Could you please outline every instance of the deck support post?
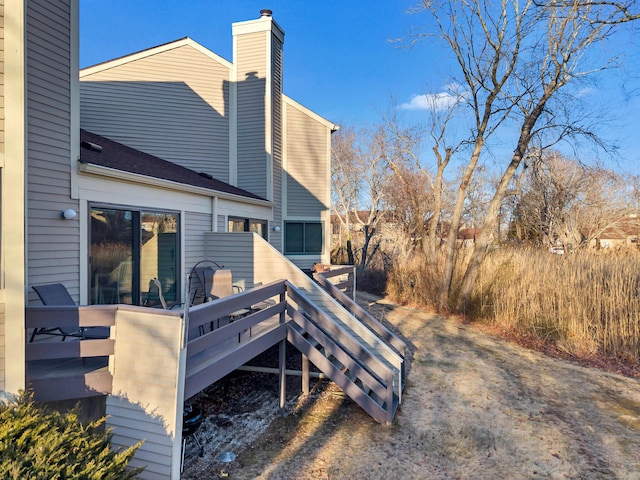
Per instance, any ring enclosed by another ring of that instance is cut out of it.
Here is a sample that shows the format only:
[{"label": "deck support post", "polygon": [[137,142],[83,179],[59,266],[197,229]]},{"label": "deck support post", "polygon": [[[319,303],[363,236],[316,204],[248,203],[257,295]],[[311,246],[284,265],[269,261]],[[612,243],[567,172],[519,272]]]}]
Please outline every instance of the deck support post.
[{"label": "deck support post", "polygon": [[280,394],[279,403],[279,411],[280,415],[285,415],[286,388],[286,374],[285,370],[286,358],[286,340],[282,340],[279,345],[279,390]]},{"label": "deck support post", "polygon": [[302,376],[302,395],[308,395],[310,390],[309,385],[310,381],[309,368],[309,359],[306,355],[302,354],[301,368],[302,372],[301,376]]}]

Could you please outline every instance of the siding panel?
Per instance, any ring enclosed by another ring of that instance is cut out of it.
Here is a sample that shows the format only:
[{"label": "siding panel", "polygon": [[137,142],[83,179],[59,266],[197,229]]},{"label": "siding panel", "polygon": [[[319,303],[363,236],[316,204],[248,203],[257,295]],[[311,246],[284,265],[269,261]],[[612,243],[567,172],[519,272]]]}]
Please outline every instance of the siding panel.
[{"label": "siding panel", "polygon": [[[71,99],[70,95],[71,61],[70,40],[72,33],[70,13],[72,8],[68,0],[54,2],[35,0],[27,3],[27,91],[28,173],[27,196],[28,216],[27,221],[29,233],[27,245],[28,258],[37,259],[28,263],[28,285],[61,280],[74,295],[79,291],[79,222],[61,220],[59,212],[67,208],[78,209],[78,202],[71,199]],[[51,262],[47,258],[56,258],[56,262]]]},{"label": "siding panel", "polygon": [[108,137],[137,149],[195,170],[208,173],[225,182],[229,181],[229,129],[228,112],[229,68],[217,62],[189,45],[183,45],[174,49],[127,63],[99,72],[81,77],[81,126],[87,130]]},{"label": "siding panel", "polygon": [[[180,341],[183,327],[182,320],[176,313],[162,312],[151,314],[119,310],[116,317],[116,351],[112,365],[114,395],[107,397],[107,425],[113,429],[112,443],[117,446],[130,446],[141,440],[146,439],[131,461],[131,466],[146,466],[140,479],[167,478],[179,471],[180,447],[180,434],[177,430],[181,422],[182,405],[178,403],[178,392],[180,365],[184,361]],[[138,362],[141,350],[145,352],[146,362]],[[161,370],[156,365],[163,365]]]},{"label": "siding panel", "polygon": [[194,265],[199,261],[207,259],[206,252],[205,237],[205,233],[212,231],[211,225],[212,221],[210,214],[186,212],[185,217],[185,268],[184,275],[189,275]]},{"label": "siding panel", "polygon": [[328,164],[329,153],[327,149],[327,128],[291,105],[287,105],[287,146],[287,215],[291,217],[304,217],[308,219],[320,219],[320,213],[330,208],[325,202],[329,195],[327,182],[325,181]]},{"label": "siding panel", "polygon": [[237,116],[238,186],[266,198],[267,194],[267,158],[265,148],[265,105],[267,64],[265,32],[258,32],[237,37],[237,69],[238,73],[237,96]]}]

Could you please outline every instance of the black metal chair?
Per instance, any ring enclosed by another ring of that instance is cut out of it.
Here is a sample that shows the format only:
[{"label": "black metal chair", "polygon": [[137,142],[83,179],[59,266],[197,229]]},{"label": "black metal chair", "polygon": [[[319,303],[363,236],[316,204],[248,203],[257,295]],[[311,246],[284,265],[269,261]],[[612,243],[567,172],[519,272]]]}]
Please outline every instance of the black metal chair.
[{"label": "black metal chair", "polygon": [[[61,327],[53,327],[51,328],[35,328],[29,340],[32,343],[36,335],[40,334],[55,335],[62,336],[63,341],[68,337],[76,337],[84,339],[93,338],[108,338],[111,330],[107,327],[98,327],[80,328],[77,330],[71,330]],[[37,293],[40,299],[44,305],[69,306],[76,306],[75,302],[64,285],[60,283],[55,283],[46,285],[32,286],[33,290]]]}]

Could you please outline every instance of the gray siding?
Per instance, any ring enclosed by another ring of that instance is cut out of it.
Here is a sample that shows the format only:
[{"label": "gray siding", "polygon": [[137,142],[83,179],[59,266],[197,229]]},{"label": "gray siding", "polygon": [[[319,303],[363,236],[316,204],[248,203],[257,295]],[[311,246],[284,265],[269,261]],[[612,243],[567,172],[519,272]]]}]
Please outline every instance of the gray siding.
[{"label": "gray siding", "polygon": [[258,32],[237,37],[237,73],[237,152],[238,186],[264,198],[267,198],[267,159],[265,149],[265,100],[267,75],[265,32]]},{"label": "gray siding", "polygon": [[28,244],[27,250],[28,266],[28,284],[63,282],[77,301],[79,290],[79,220],[64,221],[60,217],[60,212],[68,207],[78,210],[78,202],[71,199],[71,64],[70,39],[72,34],[70,1],[66,0],[51,2],[43,0],[35,0],[27,3],[27,104],[28,164],[27,168]]},{"label": "gray siding", "polygon": [[217,231],[220,232],[225,232],[227,231],[226,218],[224,215],[218,215],[217,218]]},{"label": "gray siding", "polygon": [[[282,110],[283,106],[282,93],[282,46],[279,40],[272,34],[272,94],[273,126],[273,194],[274,205],[273,220],[276,225],[282,225],[282,191],[283,146],[283,114]],[[282,233],[271,236],[271,242],[277,250],[282,251]]]},{"label": "gray siding", "polygon": [[212,219],[210,214],[186,212],[184,224],[185,232],[185,270],[184,275],[189,275],[194,265],[198,262],[206,259],[205,232],[211,232]]},{"label": "gray siding", "polygon": [[210,233],[205,236],[208,258],[221,260],[225,267],[231,269],[234,283],[241,285],[245,288],[251,288],[255,282],[264,281],[260,278],[256,279],[254,269],[255,262],[253,244],[254,246],[253,234],[241,232],[234,232],[232,233]]},{"label": "gray siding", "polygon": [[180,388],[184,379],[180,377],[180,366],[184,359],[181,338],[183,331],[183,322],[178,312],[159,310],[151,312],[134,308],[117,310],[115,330],[115,360],[109,365],[113,378],[113,395],[108,395],[106,403],[107,426],[113,429],[112,445],[117,446],[131,446],[144,438],[144,443],[136,452],[130,465],[146,467],[139,479],[179,478],[180,444],[180,434],[182,406]]},{"label": "gray siding", "polygon": [[135,148],[194,170],[208,173],[225,182],[229,182],[229,123],[228,116],[229,94],[229,67],[220,63],[189,45],[183,45],[176,48],[119,65],[89,75],[85,73],[81,79],[81,127],[89,131],[100,134]]},{"label": "gray siding", "polygon": [[287,151],[287,215],[291,217],[304,217],[310,219],[319,219],[321,212],[328,209],[327,200],[329,196],[327,178],[329,152],[327,150],[329,133],[328,128],[291,105],[287,105],[287,143],[286,147]]}]

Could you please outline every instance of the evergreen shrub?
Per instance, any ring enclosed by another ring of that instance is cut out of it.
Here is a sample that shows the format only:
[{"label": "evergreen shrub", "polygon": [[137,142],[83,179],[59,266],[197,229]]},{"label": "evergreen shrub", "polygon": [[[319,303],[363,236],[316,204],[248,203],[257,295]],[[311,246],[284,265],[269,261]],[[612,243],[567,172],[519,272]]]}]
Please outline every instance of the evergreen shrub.
[{"label": "evergreen shrub", "polygon": [[104,480],[134,479],[143,470],[139,468],[128,468],[127,465],[142,442],[128,448],[112,449],[110,444],[112,436],[110,430],[104,430],[104,418],[84,425],[79,420],[76,408],[68,413],[51,411],[33,401],[32,395],[23,392],[11,401],[0,402],[0,479],[32,479],[36,480],[71,479]]}]

